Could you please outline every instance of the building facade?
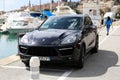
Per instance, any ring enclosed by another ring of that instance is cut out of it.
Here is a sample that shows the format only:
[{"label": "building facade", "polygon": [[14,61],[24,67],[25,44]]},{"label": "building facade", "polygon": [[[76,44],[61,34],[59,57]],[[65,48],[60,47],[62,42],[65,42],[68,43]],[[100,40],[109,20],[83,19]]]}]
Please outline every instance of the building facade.
[{"label": "building facade", "polygon": [[81,1],[88,2],[102,2],[113,1],[111,0],[83,0]]},{"label": "building facade", "polygon": [[103,10],[103,11],[107,11],[104,9],[109,8],[111,9],[114,5],[114,1],[112,0],[81,0],[81,4],[77,7],[77,10],[81,10],[79,11],[83,12],[83,3],[94,2],[99,3],[97,4],[101,7],[99,8]]}]

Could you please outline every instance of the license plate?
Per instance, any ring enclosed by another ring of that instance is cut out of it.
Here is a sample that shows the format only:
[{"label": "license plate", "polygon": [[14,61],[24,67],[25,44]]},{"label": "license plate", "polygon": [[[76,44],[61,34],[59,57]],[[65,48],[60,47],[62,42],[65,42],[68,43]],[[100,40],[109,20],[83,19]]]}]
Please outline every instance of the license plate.
[{"label": "license plate", "polygon": [[39,57],[40,61],[50,61],[50,57]]}]

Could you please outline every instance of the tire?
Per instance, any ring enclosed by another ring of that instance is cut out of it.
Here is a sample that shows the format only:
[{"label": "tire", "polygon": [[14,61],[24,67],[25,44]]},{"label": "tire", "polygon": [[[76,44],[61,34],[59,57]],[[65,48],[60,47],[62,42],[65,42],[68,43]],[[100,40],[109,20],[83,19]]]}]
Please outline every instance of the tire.
[{"label": "tire", "polygon": [[81,69],[82,68],[84,67],[84,63],[85,51],[85,47],[83,46],[81,46],[79,59],[77,62],[77,66],[76,67]]},{"label": "tire", "polygon": [[23,62],[28,69],[30,67],[29,62],[30,61],[25,61],[27,62]]},{"label": "tire", "polygon": [[26,70],[30,71],[30,68],[29,61],[25,61],[27,62],[22,62],[25,64]]},{"label": "tire", "polygon": [[97,53],[98,51],[98,42],[99,44],[98,40],[98,36],[96,39],[95,45],[92,50],[92,53],[91,54]]}]

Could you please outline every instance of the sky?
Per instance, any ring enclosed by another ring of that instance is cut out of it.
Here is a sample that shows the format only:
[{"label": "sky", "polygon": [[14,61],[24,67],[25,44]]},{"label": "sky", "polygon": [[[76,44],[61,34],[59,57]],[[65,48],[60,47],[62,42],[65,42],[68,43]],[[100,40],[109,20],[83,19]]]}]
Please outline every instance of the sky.
[{"label": "sky", "polygon": [[[29,4],[29,0],[0,0],[0,11],[8,11],[18,9],[20,9],[21,6],[27,6]],[[35,5],[39,5],[40,4],[40,0],[30,0],[31,4]],[[41,4],[50,3],[51,0],[41,0]],[[72,1],[80,1],[78,0],[70,0]],[[56,2],[60,0],[54,0]],[[68,1],[69,1],[69,0],[68,0]]]}]

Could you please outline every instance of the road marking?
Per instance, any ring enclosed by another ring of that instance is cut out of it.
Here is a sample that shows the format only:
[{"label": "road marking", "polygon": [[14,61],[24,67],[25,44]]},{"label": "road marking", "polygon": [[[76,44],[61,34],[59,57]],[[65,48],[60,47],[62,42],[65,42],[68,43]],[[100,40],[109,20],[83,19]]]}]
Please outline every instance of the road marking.
[{"label": "road marking", "polygon": [[[73,68],[72,70],[65,72],[62,76],[57,79],[58,80],[64,80],[73,72]],[[112,32],[111,32],[109,36],[107,36],[98,44],[100,45],[108,38],[109,38],[110,35],[113,34],[113,32],[114,32],[120,27],[115,28]]]},{"label": "road marking", "polygon": [[22,67],[14,66],[0,66],[0,67],[5,68],[11,68],[16,69],[14,68],[19,69],[26,69],[26,67]]},{"label": "road marking", "polygon": [[58,80],[65,80],[67,76],[68,76],[73,72],[73,68],[72,70],[65,72],[62,76],[57,79]]},{"label": "road marking", "polygon": [[[26,67],[13,66],[0,66],[0,67],[4,68],[8,68],[19,69],[26,69]],[[51,71],[55,71],[58,72],[56,71],[60,72],[68,71],[66,70],[54,69],[41,68],[40,70],[44,70],[42,71],[46,70],[49,71],[47,70]]]}]

